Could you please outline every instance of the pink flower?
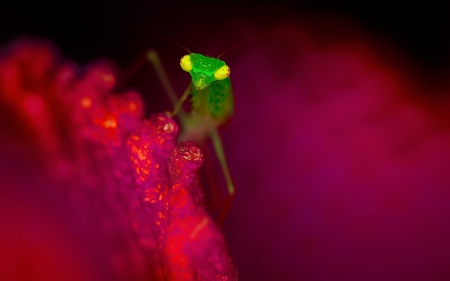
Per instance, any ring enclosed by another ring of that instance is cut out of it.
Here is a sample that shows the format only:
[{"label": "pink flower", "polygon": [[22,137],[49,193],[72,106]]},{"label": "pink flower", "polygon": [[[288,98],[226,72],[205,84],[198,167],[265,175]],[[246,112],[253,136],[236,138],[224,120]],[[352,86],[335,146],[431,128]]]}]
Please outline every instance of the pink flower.
[{"label": "pink flower", "polygon": [[0,222],[4,227],[0,234],[0,279],[5,280],[148,280],[237,280],[237,274],[221,232],[206,212],[198,172],[203,160],[202,151],[193,143],[176,145],[178,125],[164,114],[153,115],[148,119],[143,119],[143,104],[137,92],[114,93],[114,88],[117,83],[117,76],[113,65],[106,61],[95,62],[82,72],[75,64],[63,60],[49,43],[34,41],[20,41],[4,50],[0,62],[0,92],[2,115],[1,145],[0,179],[4,187],[0,192]]}]

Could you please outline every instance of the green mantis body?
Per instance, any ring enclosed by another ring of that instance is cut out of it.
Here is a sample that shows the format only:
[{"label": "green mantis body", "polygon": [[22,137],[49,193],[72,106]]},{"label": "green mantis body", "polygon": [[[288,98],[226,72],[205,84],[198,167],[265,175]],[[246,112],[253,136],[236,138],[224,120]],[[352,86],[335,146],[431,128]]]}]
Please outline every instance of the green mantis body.
[{"label": "green mantis body", "polygon": [[232,115],[234,110],[234,104],[232,91],[230,78],[225,78],[227,79],[212,82],[209,86],[203,89],[199,90],[195,88],[192,88],[192,104],[193,110],[195,114],[199,114],[205,116],[209,116],[218,122],[218,125],[220,125],[227,121]]},{"label": "green mantis body", "polygon": [[[183,57],[180,61],[181,68],[190,73],[192,78],[192,82],[189,88],[192,95],[192,113],[187,119],[184,125],[186,133],[195,132],[197,128],[203,128],[202,124],[212,123],[212,126],[218,127],[224,123],[232,116],[234,109],[234,103],[229,72],[229,67],[222,61],[218,59],[208,57],[198,54],[192,53]],[[205,137],[200,134],[202,140]]]},{"label": "green mantis body", "polygon": [[[222,60],[193,53],[183,56],[180,61],[180,65],[183,70],[190,73],[192,81],[178,102],[173,102],[177,99],[173,95],[173,90],[155,52],[151,51],[146,54],[154,66],[163,85],[175,106],[171,116],[175,115],[180,111],[179,116],[184,130],[179,140],[183,141],[192,140],[200,143],[209,136],[212,141],[217,157],[221,165],[222,169],[227,185],[229,196],[221,213],[218,220],[221,224],[234,196],[235,189],[228,168],[225,157],[221,140],[217,130],[218,127],[223,124],[232,116],[234,109],[234,102],[230,78],[230,69]],[[181,106],[190,94],[192,97],[192,111],[187,117],[181,108]]]},{"label": "green mantis body", "polygon": [[193,113],[210,117],[220,123],[222,123],[229,119],[233,113],[234,106],[230,78],[228,77],[230,73],[229,67],[221,60],[214,58],[208,57],[198,54],[192,53],[183,57],[180,61],[181,68],[190,73],[192,78],[192,101]]}]

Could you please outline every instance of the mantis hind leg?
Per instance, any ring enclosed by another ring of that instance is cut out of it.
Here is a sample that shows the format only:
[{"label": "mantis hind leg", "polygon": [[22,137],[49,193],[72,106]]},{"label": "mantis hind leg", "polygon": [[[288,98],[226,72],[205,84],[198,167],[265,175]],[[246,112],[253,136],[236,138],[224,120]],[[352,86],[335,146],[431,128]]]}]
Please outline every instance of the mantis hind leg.
[{"label": "mantis hind leg", "polygon": [[219,161],[226,183],[228,192],[228,196],[216,222],[220,225],[222,225],[225,218],[227,214],[235,195],[235,189],[228,167],[225,156],[221,139],[216,127],[212,125],[209,131],[210,135],[216,155]]},{"label": "mantis hind leg", "polygon": [[173,106],[176,106],[178,99],[174,89],[163,67],[160,59],[159,56],[155,50],[150,49],[146,53],[146,57],[150,63],[151,63],[154,68],[159,79],[163,87]]},{"label": "mantis hind leg", "polygon": [[[184,103],[191,91],[191,84],[189,84],[179,101],[178,101],[174,107],[174,109],[171,114],[173,116],[178,115],[176,114],[180,113],[180,118],[182,121],[183,124],[185,121],[184,112],[182,108],[181,107],[183,103]],[[184,117],[181,117],[182,116]]]},{"label": "mantis hind leg", "polygon": [[183,125],[186,121],[186,114],[181,106],[183,104],[190,92],[190,84],[183,94],[179,101],[173,87],[166,73],[159,57],[156,51],[151,49],[146,52],[146,56],[148,60],[153,66],[160,81],[162,85],[174,108],[173,113],[172,111],[171,116],[178,115]]}]

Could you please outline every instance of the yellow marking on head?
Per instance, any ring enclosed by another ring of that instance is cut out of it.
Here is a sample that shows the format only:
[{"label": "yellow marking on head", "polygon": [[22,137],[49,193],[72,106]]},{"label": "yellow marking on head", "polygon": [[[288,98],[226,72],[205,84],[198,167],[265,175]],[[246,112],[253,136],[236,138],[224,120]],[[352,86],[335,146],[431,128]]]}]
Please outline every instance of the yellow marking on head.
[{"label": "yellow marking on head", "polygon": [[226,78],[230,75],[230,68],[226,65],[225,65],[222,67],[214,73],[214,76],[216,80],[222,80]]},{"label": "yellow marking on head", "polygon": [[190,55],[186,55],[182,57],[180,61],[180,65],[183,70],[187,72],[190,72],[192,69],[192,64],[190,59]]}]

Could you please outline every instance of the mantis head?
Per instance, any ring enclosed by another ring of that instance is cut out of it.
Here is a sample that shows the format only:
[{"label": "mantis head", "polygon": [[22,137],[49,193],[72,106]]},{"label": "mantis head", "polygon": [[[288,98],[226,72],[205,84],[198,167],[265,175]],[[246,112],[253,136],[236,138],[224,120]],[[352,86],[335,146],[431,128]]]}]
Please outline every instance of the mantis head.
[{"label": "mantis head", "polygon": [[219,59],[204,56],[200,54],[191,53],[191,54],[183,56],[180,62],[181,68],[185,71],[191,74],[193,84],[198,90],[202,90],[208,86],[214,81],[218,80],[222,80],[226,78],[230,75],[230,69],[225,63],[225,62]]}]

